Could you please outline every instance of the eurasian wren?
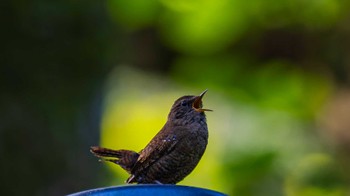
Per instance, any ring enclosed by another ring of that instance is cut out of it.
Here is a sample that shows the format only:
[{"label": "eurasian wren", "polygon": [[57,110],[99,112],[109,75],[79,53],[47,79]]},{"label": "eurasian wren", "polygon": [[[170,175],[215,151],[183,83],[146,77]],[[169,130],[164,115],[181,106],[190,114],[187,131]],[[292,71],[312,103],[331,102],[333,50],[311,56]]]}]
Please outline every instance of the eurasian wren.
[{"label": "eurasian wren", "polygon": [[91,147],[91,152],[96,156],[103,159],[117,164],[127,171],[131,176],[127,179],[126,183],[152,184],[154,183],[161,184],[175,184],[182,180],[193,171],[200,160],[206,148],[208,141],[208,130],[204,111],[213,111],[211,110],[202,108],[202,99],[207,89],[198,96],[183,96],[175,101],[168,116],[168,120],[163,127],[154,137],[145,148],[138,153],[130,150],[115,150],[99,147]]}]

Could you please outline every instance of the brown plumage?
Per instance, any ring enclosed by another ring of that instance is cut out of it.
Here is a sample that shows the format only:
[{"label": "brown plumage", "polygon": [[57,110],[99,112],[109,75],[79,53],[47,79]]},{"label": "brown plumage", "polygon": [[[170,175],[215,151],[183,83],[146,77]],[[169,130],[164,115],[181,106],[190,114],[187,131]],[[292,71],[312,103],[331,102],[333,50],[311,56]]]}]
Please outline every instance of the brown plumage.
[{"label": "brown plumage", "polygon": [[146,147],[138,153],[130,150],[115,150],[99,147],[91,147],[91,152],[96,156],[105,160],[118,164],[131,175],[126,182],[131,183],[150,184],[148,183],[171,184],[176,184],[192,172],[201,158],[206,148],[208,140],[208,131],[204,112],[212,110],[202,108],[202,98],[207,90],[197,96],[184,96],[176,100],[171,109],[166,123],[160,131],[154,137]]}]

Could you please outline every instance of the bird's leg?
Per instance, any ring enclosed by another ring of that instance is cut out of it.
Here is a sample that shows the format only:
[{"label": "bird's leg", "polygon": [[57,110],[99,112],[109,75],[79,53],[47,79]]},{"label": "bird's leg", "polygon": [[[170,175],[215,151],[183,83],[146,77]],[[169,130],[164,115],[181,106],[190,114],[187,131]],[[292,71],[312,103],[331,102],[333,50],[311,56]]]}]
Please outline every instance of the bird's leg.
[{"label": "bird's leg", "polygon": [[164,184],[157,180],[153,181],[156,183],[154,184],[162,185]]}]

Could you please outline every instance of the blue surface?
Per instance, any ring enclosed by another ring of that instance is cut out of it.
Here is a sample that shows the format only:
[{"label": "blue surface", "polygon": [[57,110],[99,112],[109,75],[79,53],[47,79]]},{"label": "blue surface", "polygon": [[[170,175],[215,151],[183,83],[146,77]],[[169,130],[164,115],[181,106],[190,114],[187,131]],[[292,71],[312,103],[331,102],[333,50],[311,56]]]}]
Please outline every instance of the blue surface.
[{"label": "blue surface", "polygon": [[71,194],[68,196],[110,196],[114,195],[129,196],[156,196],[161,195],[163,196],[174,195],[196,196],[194,195],[213,196],[225,196],[225,194],[211,190],[200,188],[187,186],[173,185],[125,185],[123,186],[118,186],[101,188],[88,190],[76,193]]}]

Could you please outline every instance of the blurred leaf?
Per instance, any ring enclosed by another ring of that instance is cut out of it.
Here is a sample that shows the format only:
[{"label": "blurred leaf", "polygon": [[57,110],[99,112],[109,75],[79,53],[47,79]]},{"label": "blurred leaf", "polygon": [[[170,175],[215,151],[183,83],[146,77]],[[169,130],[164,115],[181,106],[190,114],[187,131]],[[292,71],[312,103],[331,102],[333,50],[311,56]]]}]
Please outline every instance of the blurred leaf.
[{"label": "blurred leaf", "polygon": [[[231,194],[236,195],[257,195],[257,185],[261,184],[265,184],[266,177],[272,173],[273,168],[276,158],[276,153],[272,152],[262,151],[264,152],[254,152],[239,154],[230,157],[228,161],[224,159],[225,165],[224,163],[223,169],[225,173],[229,173],[231,175],[225,175],[226,181],[231,184]],[[260,193],[261,196],[265,193]],[[269,193],[272,194],[272,192]]]},{"label": "blurred leaf", "polygon": [[189,10],[181,12],[167,9],[162,18],[160,25],[161,30],[164,40],[172,47],[184,53],[195,54],[210,54],[224,49],[238,37],[245,28],[244,24],[244,13],[239,10],[241,7],[239,1],[222,0],[222,1],[203,0],[198,2],[196,6]]},{"label": "blurred leaf", "polygon": [[199,5],[200,7],[201,0],[159,0],[167,9],[179,12],[183,12],[192,11],[198,8]]},{"label": "blurred leaf", "polygon": [[341,170],[329,155],[325,154],[311,154],[302,159],[291,174],[287,179],[286,183],[286,187],[287,195],[292,196],[323,196],[321,195],[341,196],[346,195],[346,185],[344,180],[341,174]]},{"label": "blurred leaf", "polygon": [[139,29],[152,24],[156,21],[156,19],[159,9],[159,4],[157,0],[134,0],[130,1],[126,0],[108,0],[107,8],[112,18],[118,23],[122,25],[127,28],[134,30]]}]

